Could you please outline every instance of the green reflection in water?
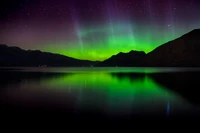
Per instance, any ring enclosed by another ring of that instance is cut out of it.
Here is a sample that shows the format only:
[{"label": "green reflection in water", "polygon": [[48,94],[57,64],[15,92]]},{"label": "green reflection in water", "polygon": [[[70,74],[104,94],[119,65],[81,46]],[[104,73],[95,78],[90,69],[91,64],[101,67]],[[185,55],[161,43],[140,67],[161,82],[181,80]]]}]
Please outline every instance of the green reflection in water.
[{"label": "green reflection in water", "polygon": [[181,104],[185,107],[187,106],[186,102],[178,96],[173,93],[165,88],[159,85],[146,75],[142,75],[136,76],[138,75],[127,76],[129,75],[122,76],[105,72],[92,72],[88,73],[74,73],[66,74],[62,76],[56,77],[46,80],[45,79],[40,81],[40,85],[44,88],[48,88],[50,90],[56,91],[60,91],[67,94],[66,97],[73,94],[76,98],[77,108],[93,108],[107,112],[125,114],[132,112],[133,110],[136,112],[143,112],[160,111],[164,113],[169,113],[169,104],[177,109],[177,106]]}]

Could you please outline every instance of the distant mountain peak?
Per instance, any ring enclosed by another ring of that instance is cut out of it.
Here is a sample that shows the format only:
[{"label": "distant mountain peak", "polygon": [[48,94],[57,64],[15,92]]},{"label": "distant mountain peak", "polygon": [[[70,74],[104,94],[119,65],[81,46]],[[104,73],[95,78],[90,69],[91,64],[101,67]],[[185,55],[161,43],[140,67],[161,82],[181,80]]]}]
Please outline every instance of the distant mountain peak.
[{"label": "distant mountain peak", "polygon": [[132,50],[128,53],[142,53],[147,54],[143,51],[140,51]]},{"label": "distant mountain peak", "polygon": [[146,54],[146,53],[142,51],[138,51],[132,50],[131,51],[126,53],[122,52],[117,53],[119,54],[114,55],[107,59],[102,62],[101,61],[98,65],[97,63],[97,66],[106,66],[110,67],[115,66],[140,66]]},{"label": "distant mountain peak", "polygon": [[130,50],[132,51],[126,52],[120,52],[117,54],[115,55],[123,54],[136,53],[141,53],[139,52],[144,53],[146,52],[142,51]]}]

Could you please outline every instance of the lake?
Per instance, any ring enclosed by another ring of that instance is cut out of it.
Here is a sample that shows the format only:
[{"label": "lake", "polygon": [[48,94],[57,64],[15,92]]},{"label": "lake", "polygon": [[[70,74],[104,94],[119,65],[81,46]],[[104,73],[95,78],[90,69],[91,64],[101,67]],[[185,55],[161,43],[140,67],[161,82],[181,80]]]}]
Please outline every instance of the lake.
[{"label": "lake", "polygon": [[9,112],[13,114],[20,113],[26,113],[35,112],[40,113],[63,114],[70,118],[75,118],[80,119],[89,118],[97,120],[100,119],[131,119],[142,118],[161,119],[179,118],[183,119],[190,118],[200,119],[200,103],[199,90],[200,78],[199,80],[200,69],[196,68],[117,68],[99,68],[93,67],[87,68],[81,67],[83,68],[1,68],[0,71],[1,75],[0,88],[0,114]]}]

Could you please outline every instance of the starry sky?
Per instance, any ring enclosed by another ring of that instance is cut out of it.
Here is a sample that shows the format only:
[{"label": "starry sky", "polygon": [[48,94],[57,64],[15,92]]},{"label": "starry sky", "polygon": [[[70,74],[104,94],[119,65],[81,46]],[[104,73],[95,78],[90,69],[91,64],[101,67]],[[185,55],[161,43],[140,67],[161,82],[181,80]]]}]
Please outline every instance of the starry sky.
[{"label": "starry sky", "polygon": [[0,5],[0,44],[6,44],[10,46],[18,46],[24,49],[41,50],[43,51],[57,53],[80,59],[97,60],[104,60],[115,54],[122,52],[128,52],[132,50],[144,51],[147,53],[151,51],[158,46],[164,43],[174,39],[192,30],[200,27],[200,0],[1,0]]}]

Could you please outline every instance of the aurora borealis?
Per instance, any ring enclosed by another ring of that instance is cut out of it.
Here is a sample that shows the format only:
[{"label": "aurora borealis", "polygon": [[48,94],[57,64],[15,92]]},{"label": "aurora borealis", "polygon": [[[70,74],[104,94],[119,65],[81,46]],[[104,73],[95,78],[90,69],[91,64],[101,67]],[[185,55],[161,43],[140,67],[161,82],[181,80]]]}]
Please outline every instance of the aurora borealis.
[{"label": "aurora borealis", "polygon": [[162,44],[178,37],[192,30],[200,27],[200,0],[116,0],[1,0],[0,7],[0,43],[3,44],[18,46],[25,49],[38,49],[44,51],[62,54],[80,59],[97,60],[103,60],[111,56],[120,52],[128,52],[132,50],[136,50],[148,52]]}]

